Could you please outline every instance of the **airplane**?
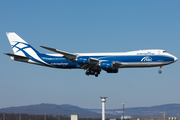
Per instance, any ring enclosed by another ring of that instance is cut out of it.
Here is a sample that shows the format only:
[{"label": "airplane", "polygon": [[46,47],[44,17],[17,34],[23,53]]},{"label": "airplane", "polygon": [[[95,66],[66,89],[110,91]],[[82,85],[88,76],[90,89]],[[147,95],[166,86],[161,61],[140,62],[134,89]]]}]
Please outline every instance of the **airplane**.
[{"label": "airplane", "polygon": [[8,53],[3,53],[9,56],[12,60],[29,63],[39,65],[56,68],[69,69],[82,69],[86,70],[85,74],[89,76],[90,75],[95,75],[97,78],[98,76],[102,70],[106,71],[108,73],[118,73],[119,68],[132,68],[155,67],[159,67],[159,69],[158,73],[161,74],[162,70],[161,71],[162,66],[168,65],[177,61],[178,59],[174,56],[170,54],[166,51],[165,50],[157,49],[142,50],[126,52],[101,53],[71,53],[52,48],[43,46],[39,46],[41,47],[48,50],[52,51],[59,54],[44,54],[39,52],[15,33],[13,32],[8,32],[6,34],[9,40],[11,47],[13,50],[14,54]]}]

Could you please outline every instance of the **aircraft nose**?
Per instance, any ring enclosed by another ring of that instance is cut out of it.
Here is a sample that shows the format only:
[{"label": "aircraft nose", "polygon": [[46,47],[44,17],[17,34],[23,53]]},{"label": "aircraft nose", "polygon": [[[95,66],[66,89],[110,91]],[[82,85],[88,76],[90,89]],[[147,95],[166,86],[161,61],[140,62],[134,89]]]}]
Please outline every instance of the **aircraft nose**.
[{"label": "aircraft nose", "polygon": [[174,57],[174,61],[177,61],[179,59],[176,57]]}]

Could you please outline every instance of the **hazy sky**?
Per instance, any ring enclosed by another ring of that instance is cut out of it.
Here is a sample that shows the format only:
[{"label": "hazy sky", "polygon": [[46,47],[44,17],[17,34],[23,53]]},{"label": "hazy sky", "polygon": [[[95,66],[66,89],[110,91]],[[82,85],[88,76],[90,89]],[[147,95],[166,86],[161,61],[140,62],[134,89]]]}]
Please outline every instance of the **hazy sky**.
[{"label": "hazy sky", "polygon": [[162,68],[163,73],[159,76],[158,72],[159,68],[130,68],[120,69],[118,74],[108,74],[103,71],[98,78],[91,76],[86,76],[84,70],[67,70],[51,68],[14,61],[2,53],[13,53],[5,33],[8,32],[15,32],[39,51],[43,53],[53,53],[38,46],[42,45],[55,48],[61,50],[74,53],[93,52],[122,52],[143,49],[163,49],[180,58],[180,0],[153,0],[149,1],[139,0],[116,0],[112,1],[108,0],[52,0],[41,1],[33,0],[29,1],[19,0],[1,0],[0,5],[0,49],[1,53],[0,56],[1,60],[0,65],[0,108],[44,103],[63,104],[69,104],[78,106],[84,108],[101,108],[100,96],[107,96],[106,108],[121,108],[124,101],[126,107],[131,107],[150,106],[173,103],[180,103],[180,61]]}]

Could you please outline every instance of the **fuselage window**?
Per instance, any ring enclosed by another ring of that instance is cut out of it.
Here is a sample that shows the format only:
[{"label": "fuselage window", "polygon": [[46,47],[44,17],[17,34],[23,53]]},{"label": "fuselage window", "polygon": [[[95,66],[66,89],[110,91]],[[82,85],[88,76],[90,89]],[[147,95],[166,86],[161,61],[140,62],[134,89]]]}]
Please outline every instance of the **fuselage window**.
[{"label": "fuselage window", "polygon": [[167,51],[163,51],[163,53],[167,53]]}]

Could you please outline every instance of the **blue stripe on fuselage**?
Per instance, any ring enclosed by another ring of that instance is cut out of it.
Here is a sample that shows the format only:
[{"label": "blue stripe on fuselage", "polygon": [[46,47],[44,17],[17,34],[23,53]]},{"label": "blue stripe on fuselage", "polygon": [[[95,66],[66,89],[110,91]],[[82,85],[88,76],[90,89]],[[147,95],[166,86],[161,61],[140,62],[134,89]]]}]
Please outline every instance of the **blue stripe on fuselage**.
[{"label": "blue stripe on fuselage", "polygon": [[72,63],[72,61],[68,60],[67,62],[66,59],[62,57],[52,56],[44,54],[42,54],[41,57],[42,60],[51,65],[55,67],[66,68],[80,68],[79,64],[76,62]]},{"label": "blue stripe on fuselage", "polygon": [[[104,60],[113,61],[124,63],[133,62],[147,62],[152,63],[157,62],[155,63],[160,62],[173,62],[174,60],[174,58],[168,56],[162,55],[145,55],[147,56],[143,55],[131,55],[127,56],[90,56],[91,58],[95,58],[100,60]],[[66,61],[66,59],[62,57],[46,55],[47,54],[41,54],[41,59],[51,65],[55,67],[66,68],[80,68],[79,64],[76,62],[72,63],[70,60]],[[148,60],[146,59],[148,56]]]}]

